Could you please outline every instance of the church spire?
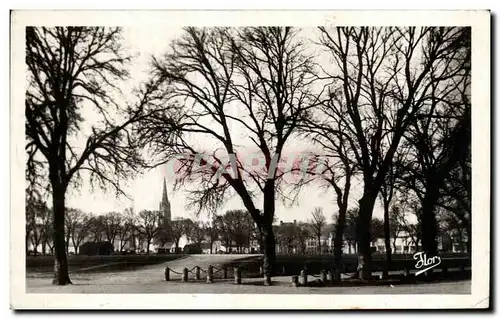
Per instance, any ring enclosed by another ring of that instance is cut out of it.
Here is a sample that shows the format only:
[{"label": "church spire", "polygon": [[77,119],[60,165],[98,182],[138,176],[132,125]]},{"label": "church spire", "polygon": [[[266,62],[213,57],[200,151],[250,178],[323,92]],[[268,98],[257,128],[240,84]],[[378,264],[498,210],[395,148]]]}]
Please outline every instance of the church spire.
[{"label": "church spire", "polygon": [[162,199],[159,206],[160,211],[163,213],[164,218],[166,221],[170,221],[171,217],[171,210],[167,192],[166,179],[164,178],[163,184],[163,188]]},{"label": "church spire", "polygon": [[169,202],[168,201],[168,196],[167,191],[166,180],[164,177],[163,186],[163,192],[162,201],[165,203]]}]

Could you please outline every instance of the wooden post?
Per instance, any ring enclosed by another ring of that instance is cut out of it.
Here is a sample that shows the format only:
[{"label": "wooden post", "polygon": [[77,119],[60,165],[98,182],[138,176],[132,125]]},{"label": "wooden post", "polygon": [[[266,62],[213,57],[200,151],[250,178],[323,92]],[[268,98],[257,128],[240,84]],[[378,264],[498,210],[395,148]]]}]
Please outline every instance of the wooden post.
[{"label": "wooden post", "polygon": [[227,268],[225,265],[223,268],[223,279],[227,279]]},{"label": "wooden post", "polygon": [[320,279],[323,284],[327,283],[326,282],[326,272],[325,270],[321,270],[320,273]]},{"label": "wooden post", "polygon": [[293,275],[295,276],[292,276],[292,286],[294,287],[298,287],[299,285],[299,277],[297,275]]},{"label": "wooden post", "polygon": [[404,276],[407,277],[409,276],[409,272],[408,268],[404,268]]},{"label": "wooden post", "polygon": [[182,282],[187,282],[188,280],[188,269],[186,268],[183,269],[182,278]]},{"label": "wooden post", "polygon": [[283,275],[286,275],[286,272],[285,265],[282,266],[282,271]]},{"label": "wooden post", "polygon": [[164,273],[165,279],[165,281],[169,281],[170,279],[170,271],[169,267],[165,267]]},{"label": "wooden post", "polygon": [[269,276],[266,274],[264,274],[264,285],[266,286],[270,286],[271,284],[271,276]]},{"label": "wooden post", "polygon": [[200,268],[201,267],[197,266],[195,268],[195,278],[196,280],[200,280]]},{"label": "wooden post", "polygon": [[336,268],[335,270],[334,268],[334,280],[332,280],[336,283],[340,283],[341,281],[341,270]]},{"label": "wooden post", "polygon": [[241,284],[241,271],[239,267],[237,266],[235,267],[234,268],[234,283],[237,284]]},{"label": "wooden post", "polygon": [[302,285],[306,286],[307,284],[307,274],[306,270],[301,270],[300,275],[300,279],[299,283]]},{"label": "wooden post", "polygon": [[207,283],[213,283],[213,266],[211,265],[209,265],[207,271]]},{"label": "wooden post", "polygon": [[326,280],[328,284],[333,284],[334,280],[334,277],[331,270],[328,270],[326,274]]}]

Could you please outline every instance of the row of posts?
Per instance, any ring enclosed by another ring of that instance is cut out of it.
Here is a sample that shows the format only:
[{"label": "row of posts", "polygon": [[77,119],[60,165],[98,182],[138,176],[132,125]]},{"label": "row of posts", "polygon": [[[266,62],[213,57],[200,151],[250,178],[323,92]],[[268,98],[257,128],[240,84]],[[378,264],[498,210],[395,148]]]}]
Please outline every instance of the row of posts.
[{"label": "row of posts", "polygon": [[[299,277],[296,275],[292,276],[292,285],[297,287],[298,286],[306,286],[308,282],[308,275],[306,270],[301,270]],[[320,275],[320,281],[323,283],[334,283],[335,279],[332,271],[321,270]],[[241,269],[238,267],[234,267],[234,282],[237,284],[241,284]],[[207,271],[207,283],[213,283],[214,279],[213,274],[213,266],[209,265]],[[186,268],[184,268],[182,274],[182,282],[187,282],[189,270]],[[195,266],[195,280],[200,280],[200,274],[201,270],[199,266]],[[165,271],[165,281],[170,281],[170,268],[166,266]],[[227,279],[227,267],[222,268],[223,272],[223,279]],[[410,273],[408,268],[405,268],[403,272],[405,277],[409,277]],[[466,269],[462,264],[459,268],[462,273]],[[443,266],[442,269],[442,273],[447,273],[447,267]],[[425,276],[429,276],[433,272],[429,271],[424,273]],[[336,273],[337,281],[340,280],[340,274]],[[380,279],[385,279],[384,275],[380,274]],[[262,274],[262,267],[261,272]]]},{"label": "row of posts", "polygon": [[[241,284],[241,269],[238,267],[234,267],[234,282],[237,284]],[[213,283],[214,279],[213,274],[213,265],[209,265],[207,271],[207,283]],[[186,268],[184,268],[181,275],[181,282],[188,282],[188,276],[189,270]],[[195,280],[200,280],[201,278],[200,273],[201,275],[201,270],[199,266],[195,266]],[[165,281],[170,281],[170,273],[171,269],[167,266],[165,269]],[[227,267],[222,267],[223,275],[223,279],[227,279]]]}]

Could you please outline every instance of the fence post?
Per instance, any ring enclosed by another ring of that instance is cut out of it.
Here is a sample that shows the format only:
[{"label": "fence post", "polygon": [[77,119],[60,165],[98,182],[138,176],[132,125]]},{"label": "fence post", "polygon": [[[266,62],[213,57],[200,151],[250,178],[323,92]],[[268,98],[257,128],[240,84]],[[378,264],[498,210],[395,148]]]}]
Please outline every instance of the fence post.
[{"label": "fence post", "polygon": [[445,266],[443,266],[442,269],[442,274],[447,274],[448,272],[448,268]]},{"label": "fence post", "polygon": [[207,283],[213,283],[213,266],[211,265],[209,265],[207,271]]},{"label": "fence post", "polygon": [[340,268],[334,268],[333,272],[334,278],[333,277],[333,282],[338,283],[342,282],[341,281],[341,273],[342,273]]},{"label": "fence post", "polygon": [[326,274],[326,280],[328,284],[333,285],[334,281],[334,276],[331,269],[329,269]]},{"label": "fence post", "polygon": [[234,266],[234,282],[237,284],[241,284],[241,272],[240,267],[236,266],[235,268]]},{"label": "fence post", "polygon": [[320,279],[323,285],[324,284],[326,283],[326,272],[325,270],[321,270],[320,273]]},{"label": "fence post", "polygon": [[225,265],[223,268],[223,279],[227,279],[227,268]]},{"label": "fence post", "polygon": [[264,275],[264,285],[266,286],[270,286],[271,284],[271,276],[266,273]]},{"label": "fence post", "polygon": [[407,277],[409,276],[409,272],[408,268],[404,268],[404,276]]},{"label": "fence post", "polygon": [[195,268],[195,278],[196,280],[200,280],[200,268],[201,267],[197,266]]},{"label": "fence post", "polygon": [[306,270],[301,270],[300,275],[300,282],[298,282],[302,285],[306,286],[307,284],[307,274]]},{"label": "fence post", "polygon": [[182,282],[187,282],[188,280],[188,269],[186,268],[183,269],[182,278]]},{"label": "fence post", "polygon": [[165,267],[164,272],[164,277],[165,281],[169,281],[170,279],[170,271],[169,267]]}]

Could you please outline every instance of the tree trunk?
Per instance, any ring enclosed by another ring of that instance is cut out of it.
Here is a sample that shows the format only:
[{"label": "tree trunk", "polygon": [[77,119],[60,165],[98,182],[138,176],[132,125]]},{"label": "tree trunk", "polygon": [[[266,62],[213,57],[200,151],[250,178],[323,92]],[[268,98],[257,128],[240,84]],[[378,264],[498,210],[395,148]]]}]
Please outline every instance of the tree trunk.
[{"label": "tree trunk", "polygon": [[371,222],[376,196],[365,192],[359,202],[359,211],[357,227],[358,247],[358,266],[357,270],[359,274],[360,279],[369,280],[371,277],[371,272],[372,260],[370,242],[371,244]]},{"label": "tree trunk", "polygon": [[271,278],[274,274],[276,259],[276,255],[275,246],[276,248],[275,240],[273,232],[272,225],[268,224],[269,225],[263,225],[259,226],[259,230],[261,235],[263,239],[264,250],[263,252],[264,256],[263,263],[263,270],[266,277]]},{"label": "tree trunk", "polygon": [[53,200],[53,244],[55,261],[54,266],[54,277],[52,283],[55,285],[64,285],[71,284],[71,279],[70,281],[67,259],[64,229],[65,221],[65,189],[59,181],[53,181],[52,186],[53,190],[52,194]]},{"label": "tree trunk", "polygon": [[[338,223],[336,229],[334,241],[334,264],[335,268],[334,277],[335,282],[339,283],[341,280],[342,260],[342,256],[343,236],[345,225],[345,216],[346,212],[346,210],[339,211],[339,216]],[[349,244],[349,254],[350,252],[350,242]]]},{"label": "tree trunk", "polygon": [[429,257],[437,255],[437,243],[436,239],[437,233],[437,225],[435,213],[435,208],[437,201],[437,194],[438,190],[433,187],[428,187],[422,203],[421,235],[422,245],[423,250]]},{"label": "tree trunk", "polygon": [[321,236],[320,234],[317,238],[318,244],[318,251],[320,255],[321,253]]},{"label": "tree trunk", "polygon": [[389,271],[392,260],[391,246],[390,239],[390,233],[389,212],[389,202],[385,201],[384,202],[384,234],[386,253],[386,264],[383,273],[384,276],[388,276]]}]

